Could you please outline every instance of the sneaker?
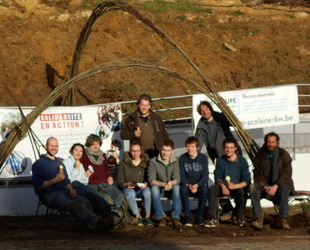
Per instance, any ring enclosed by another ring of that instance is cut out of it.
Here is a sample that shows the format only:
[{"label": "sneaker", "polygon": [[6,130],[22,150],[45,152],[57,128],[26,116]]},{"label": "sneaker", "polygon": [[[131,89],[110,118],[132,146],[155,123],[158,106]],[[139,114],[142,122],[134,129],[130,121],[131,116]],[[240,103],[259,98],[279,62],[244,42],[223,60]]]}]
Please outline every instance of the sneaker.
[{"label": "sneaker", "polygon": [[237,225],[240,227],[242,227],[246,226],[245,220],[241,219],[238,219],[237,221]]},{"label": "sneaker", "polygon": [[179,219],[180,218],[172,218],[172,220],[173,226],[177,228],[178,227],[182,227],[182,225]]},{"label": "sneaker", "polygon": [[265,218],[261,217],[258,217],[257,220],[253,221],[252,224],[253,227],[260,230],[263,228],[263,219]]},{"label": "sneaker", "polygon": [[140,217],[139,216],[137,225],[140,226],[144,226],[144,223],[142,217]]},{"label": "sneaker", "polygon": [[150,226],[154,225],[153,224],[153,223],[150,217],[146,217],[148,218],[145,218],[145,221],[144,225],[149,227]]},{"label": "sneaker", "polygon": [[193,226],[193,222],[191,217],[187,217],[185,218],[185,222],[184,226],[188,227],[192,227]]},{"label": "sneaker", "polygon": [[166,218],[164,217],[165,218],[161,218],[159,221],[158,227],[166,227]]},{"label": "sneaker", "polygon": [[204,223],[204,227],[209,227],[210,228],[218,226],[217,225],[217,220],[213,219],[210,219],[205,225]]},{"label": "sneaker", "polygon": [[282,229],[289,230],[290,228],[290,227],[287,221],[287,218],[281,218],[281,221]]},{"label": "sneaker", "polygon": [[196,224],[201,227],[203,227],[205,224],[203,219],[201,218],[196,218]]}]

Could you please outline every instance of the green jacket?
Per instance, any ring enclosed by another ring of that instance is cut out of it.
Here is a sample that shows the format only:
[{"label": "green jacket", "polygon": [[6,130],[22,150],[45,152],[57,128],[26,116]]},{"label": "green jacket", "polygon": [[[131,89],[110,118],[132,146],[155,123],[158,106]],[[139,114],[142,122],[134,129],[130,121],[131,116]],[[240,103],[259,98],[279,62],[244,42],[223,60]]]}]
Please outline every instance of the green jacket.
[{"label": "green jacket", "polygon": [[117,182],[118,186],[122,189],[124,188],[123,184],[127,182],[138,183],[142,183],[147,182],[147,173],[146,171],[148,164],[149,159],[147,154],[143,153],[141,155],[141,160],[140,165],[136,166],[132,163],[132,159],[130,154],[128,151],[124,156],[123,161],[122,161],[118,170],[117,178]]}]

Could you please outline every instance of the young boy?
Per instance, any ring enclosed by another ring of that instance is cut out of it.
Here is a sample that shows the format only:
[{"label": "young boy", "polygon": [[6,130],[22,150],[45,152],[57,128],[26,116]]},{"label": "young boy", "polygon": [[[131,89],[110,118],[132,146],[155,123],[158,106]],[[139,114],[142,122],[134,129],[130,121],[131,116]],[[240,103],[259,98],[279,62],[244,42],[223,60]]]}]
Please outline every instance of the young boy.
[{"label": "young boy", "polygon": [[204,226],[204,222],[203,218],[204,210],[206,202],[208,195],[208,176],[209,172],[208,167],[208,160],[207,156],[199,152],[199,140],[193,136],[186,139],[185,144],[187,153],[182,154],[179,159],[179,163],[181,179],[180,188],[181,199],[185,215],[185,226],[193,226],[192,215],[190,209],[188,196],[191,194],[198,195],[198,207],[196,215],[196,224],[199,226]]},{"label": "young boy", "polygon": [[174,142],[169,139],[168,140],[164,140],[160,155],[150,160],[148,171],[148,176],[149,182],[151,186],[151,190],[152,200],[154,207],[156,219],[159,220],[159,227],[166,227],[166,218],[160,198],[166,195],[172,195],[172,211],[171,216],[174,227],[179,227],[183,225],[179,222],[181,206],[180,197],[179,191],[180,187],[179,185],[180,179],[179,167],[178,162],[173,155],[174,151]]}]

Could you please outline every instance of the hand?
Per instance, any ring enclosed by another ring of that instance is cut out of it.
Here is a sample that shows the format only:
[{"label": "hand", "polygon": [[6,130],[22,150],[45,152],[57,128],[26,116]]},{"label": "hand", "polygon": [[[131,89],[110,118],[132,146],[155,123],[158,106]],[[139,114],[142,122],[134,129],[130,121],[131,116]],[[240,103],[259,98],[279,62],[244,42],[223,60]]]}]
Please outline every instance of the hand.
[{"label": "hand", "polygon": [[135,188],[135,184],[134,186],[132,182],[127,182],[127,189],[134,189]]},{"label": "hand", "polygon": [[88,169],[85,173],[86,176],[89,177],[94,173],[89,170]]},{"label": "hand", "polygon": [[76,195],[76,190],[72,188],[69,190],[71,197],[75,197]]},{"label": "hand", "polygon": [[136,127],[138,128],[134,131],[134,135],[139,138],[141,136],[141,132],[140,127]]},{"label": "hand", "polygon": [[265,188],[265,190],[268,196],[274,197],[277,191],[278,187],[278,185],[274,184],[276,185],[271,186],[267,186],[267,188]]},{"label": "hand", "polygon": [[224,185],[221,185],[223,195],[228,196],[230,195],[230,191],[229,190],[226,186],[227,185],[222,184]]},{"label": "hand", "polygon": [[164,186],[164,190],[167,191],[171,190],[172,188],[172,184],[171,186],[169,182]]},{"label": "hand", "polygon": [[192,193],[196,193],[198,190],[198,184],[194,184],[194,185],[189,184],[189,189],[190,189]]},{"label": "hand", "polygon": [[60,182],[64,180],[65,178],[65,174],[62,172],[61,172],[57,174],[55,178],[57,182]]},{"label": "hand", "polygon": [[107,180],[108,184],[111,185],[113,184],[113,177],[109,177]]},{"label": "hand", "polygon": [[235,184],[231,182],[228,182],[228,188],[229,190],[233,190],[236,189]]}]

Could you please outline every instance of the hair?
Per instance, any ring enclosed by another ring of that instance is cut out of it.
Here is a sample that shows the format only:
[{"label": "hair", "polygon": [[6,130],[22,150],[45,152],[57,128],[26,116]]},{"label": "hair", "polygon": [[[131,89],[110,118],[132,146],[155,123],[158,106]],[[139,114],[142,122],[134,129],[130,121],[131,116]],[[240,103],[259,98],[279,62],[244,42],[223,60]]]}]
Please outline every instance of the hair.
[{"label": "hair", "polygon": [[228,136],[230,137],[226,137],[223,141],[223,147],[225,147],[225,144],[229,143],[233,143],[235,147],[238,147],[238,143],[236,139],[234,137]]},{"label": "hair", "polygon": [[93,142],[99,142],[100,146],[102,145],[102,141],[100,137],[98,135],[94,134],[90,134],[86,139],[85,146],[88,147],[89,147],[95,143]]},{"label": "hair", "polygon": [[207,106],[209,110],[210,110],[212,115],[213,115],[214,111],[212,106],[211,105],[208,101],[201,101],[197,108],[197,112],[201,115],[201,106],[203,106],[203,105]]},{"label": "hair", "polygon": [[142,99],[143,100],[149,101],[150,106],[152,106],[153,102],[152,103],[152,99],[149,95],[143,94],[144,95],[140,95],[138,99],[136,104],[139,105]]},{"label": "hair", "polygon": [[170,146],[173,150],[174,148],[174,142],[170,139],[166,139],[163,141],[163,145],[161,146]]},{"label": "hair", "polygon": [[80,143],[74,143],[71,148],[69,152],[71,153],[69,154],[73,154],[73,150],[78,146],[80,146],[84,151],[84,145]]},{"label": "hair", "polygon": [[195,143],[196,147],[197,147],[201,146],[199,145],[199,141],[195,136],[192,136],[188,137],[185,141],[185,146],[189,145],[187,144],[191,144]]},{"label": "hair", "polygon": [[274,132],[269,132],[271,133],[267,133],[264,138],[265,145],[267,142],[267,138],[270,136],[275,136],[278,143],[280,139],[280,138],[278,134]]}]

